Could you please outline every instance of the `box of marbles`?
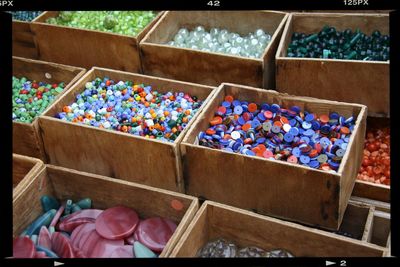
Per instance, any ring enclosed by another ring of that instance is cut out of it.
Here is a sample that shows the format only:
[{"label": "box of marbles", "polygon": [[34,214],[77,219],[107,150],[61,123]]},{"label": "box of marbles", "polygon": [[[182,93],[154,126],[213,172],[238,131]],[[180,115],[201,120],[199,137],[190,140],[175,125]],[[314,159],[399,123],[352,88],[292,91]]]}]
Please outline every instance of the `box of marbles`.
[{"label": "box of marbles", "polygon": [[262,215],[211,201],[205,201],[171,253],[170,257],[202,257],[206,258],[213,257],[229,258],[240,257],[353,257],[383,257],[387,249],[376,245],[301,225]]},{"label": "box of marbles", "polygon": [[208,86],[101,68],[93,68],[80,80],[47,112],[40,119],[41,136],[44,143],[44,148],[50,164],[57,165],[135,182],[170,190],[183,192],[183,182],[179,144],[187,130],[201,111],[203,107],[212,96],[215,88]]},{"label": "box of marbles", "polygon": [[308,96],[332,100],[365,104],[368,108],[368,116],[389,117],[389,63],[390,51],[389,14],[361,14],[327,13],[292,13],[288,18],[276,55],[276,90],[295,95]]},{"label": "box of marbles", "polygon": [[35,60],[17,57],[13,57],[12,101],[13,109],[12,117],[13,123],[13,152],[19,154],[25,155],[46,160],[43,151],[42,142],[38,130],[37,117],[50,108],[55,99],[59,98],[72,84],[84,74],[86,70],[82,68]]},{"label": "box of marbles", "polygon": [[141,73],[141,64],[139,54],[139,42],[158,19],[163,12],[155,11],[46,11],[32,22],[31,27],[36,39],[41,59],[49,61],[83,67],[89,69],[94,66],[103,67],[126,71]]},{"label": "box of marbles", "polygon": [[168,256],[198,209],[198,202],[196,198],[178,193],[97,175],[46,164],[44,169],[40,172],[19,196],[13,200],[13,257],[18,258],[129,258],[136,257],[141,258],[164,257]]},{"label": "box of marbles", "polygon": [[143,39],[140,44],[143,71],[146,74],[216,86],[223,82],[231,82],[259,87],[270,88],[275,88],[275,69],[274,57],[288,13],[268,11],[167,11]]},{"label": "box of marbles", "polygon": [[14,56],[17,56],[34,59],[39,59],[39,53],[36,44],[34,35],[31,30],[30,26],[30,22],[40,15],[43,12],[39,11],[9,11],[12,15],[12,51]]},{"label": "box of marbles", "polygon": [[391,179],[390,164],[390,118],[381,118],[367,117],[367,128],[364,145],[363,158],[362,164],[359,171],[353,192],[353,196],[359,197],[375,201],[383,202],[390,206],[390,183]]},{"label": "box of marbles", "polygon": [[41,169],[44,168],[43,162],[39,159],[34,158],[17,154],[13,154],[13,163],[12,167],[13,179],[13,198],[19,195],[20,192],[24,190],[24,189]]},{"label": "box of marbles", "polygon": [[293,96],[268,90],[227,83],[223,83],[217,90],[211,100],[185,136],[181,144],[186,192],[191,195],[258,212],[323,228],[337,230],[340,225],[361,164],[366,124],[367,107],[360,104],[353,104],[306,97]]}]

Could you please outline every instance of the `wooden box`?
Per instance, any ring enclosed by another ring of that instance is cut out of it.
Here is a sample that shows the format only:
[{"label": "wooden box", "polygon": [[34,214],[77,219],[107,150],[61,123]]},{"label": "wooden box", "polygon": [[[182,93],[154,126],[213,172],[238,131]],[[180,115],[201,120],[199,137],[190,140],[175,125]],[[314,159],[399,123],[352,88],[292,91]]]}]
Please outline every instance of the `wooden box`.
[{"label": "wooden box", "polygon": [[300,32],[308,34],[317,33],[326,25],[332,26],[342,31],[348,28],[355,30],[359,28],[364,34],[370,34],[375,30],[380,30],[382,34],[389,34],[389,14],[362,14],[328,13],[292,13],[288,18],[276,55],[276,89],[281,92],[295,95],[308,96],[339,101],[359,103],[368,106],[368,116],[389,116],[389,61],[370,61],[303,58],[287,58],[287,49],[290,43],[293,32]]},{"label": "wooden box", "polygon": [[95,66],[133,72],[142,73],[139,51],[139,42],[164,12],[159,12],[155,18],[136,36],[132,36],[105,32],[101,31],[54,25],[46,23],[47,18],[57,17],[60,11],[47,11],[42,14],[33,21],[31,27],[32,31],[35,35],[40,54],[41,59],[54,62],[83,67],[89,69]]},{"label": "wooden box", "polygon": [[[147,218],[155,216],[159,216],[168,218],[174,221],[178,226],[175,232],[167,244],[160,256],[165,257],[169,255],[178,240],[195,214],[198,208],[198,202],[196,198],[177,193],[106,177],[50,165],[47,165],[35,178],[21,195],[13,200],[13,235],[17,236],[35,219],[42,213],[42,209],[39,198],[43,195],[49,195],[54,197],[61,201],[69,199],[76,201],[87,197],[92,199],[93,208],[100,209],[106,209],[118,205],[123,205],[134,209],[138,214],[140,218]],[[182,210],[177,210],[172,207],[171,201],[179,201],[183,206]]]},{"label": "wooden box", "polygon": [[[317,98],[291,96],[273,91],[232,84],[224,83],[218,88],[210,102],[205,107],[201,115],[190,129],[182,142],[181,146],[183,161],[186,193],[195,196],[250,210],[255,210],[260,213],[279,217],[329,229],[337,230],[340,225],[355,182],[356,177],[361,161],[365,133],[367,108],[363,105],[316,99]],[[198,145],[196,140],[199,132],[207,129],[217,107],[223,102],[226,95],[231,95],[236,99],[258,103],[278,103],[282,107],[288,107],[294,105],[313,113],[322,114],[335,111],[347,117],[354,115],[356,125],[350,139],[349,145],[337,173],[332,173],[282,161],[249,156],[210,148]]]},{"label": "wooden box", "polygon": [[19,195],[27,186],[36,174],[41,171],[45,167],[42,161],[38,159],[17,154],[13,154],[13,164],[12,168],[13,174],[13,198]]},{"label": "wooden box", "polygon": [[[223,82],[233,82],[257,87],[274,88],[275,84],[275,75],[274,58],[281,34],[287,17],[287,13],[270,11],[167,11],[143,39],[140,44],[143,71],[146,74],[216,86]],[[185,27],[192,30],[199,25],[203,25],[208,32],[213,27],[224,28],[229,31],[245,35],[259,28],[271,34],[272,38],[270,43],[265,50],[261,58],[256,59],[184,48],[170,46],[164,44],[173,39],[180,28]]]},{"label": "wooden box", "polygon": [[[382,184],[377,184],[370,182],[359,180],[357,178],[352,195],[358,197],[364,198],[377,201],[389,203],[390,201],[390,186]],[[390,118],[379,118],[367,117],[367,130],[369,128],[390,127]]]},{"label": "wooden box", "polygon": [[203,107],[213,93],[214,88],[212,87],[136,74],[100,68],[93,68],[67,92],[45,115],[40,117],[41,135],[43,139],[45,152],[48,157],[49,163],[74,169],[113,177],[166,189],[183,192],[183,181],[179,145],[183,137],[203,108],[202,106],[174,142],[165,142],[118,131],[104,129],[61,120],[53,117],[62,110],[63,106],[72,104],[76,100],[76,96],[84,90],[86,82],[91,81],[98,77],[108,77],[113,80],[132,81],[136,83],[150,85],[159,92],[180,91],[197,96],[201,100],[205,100]]},{"label": "wooden box", "polygon": [[[61,97],[71,86],[76,81],[84,74],[86,70],[82,68],[75,67],[53,63],[17,57],[13,57],[13,75],[19,78],[24,77],[30,80],[35,80],[38,82],[56,83],[65,82],[65,89],[55,98],[57,99]],[[42,142],[39,135],[38,128],[38,118],[37,118],[31,123],[13,122],[13,152],[20,154],[42,159],[42,160],[46,161],[45,156],[43,153]],[[50,104],[44,112],[51,108],[52,104]]]},{"label": "wooden box", "polygon": [[170,256],[173,257],[192,257],[196,256],[197,251],[203,247],[207,242],[220,238],[232,241],[240,247],[251,246],[256,246],[266,250],[270,250],[279,248],[288,250],[296,257],[350,257],[354,256],[371,257],[382,257],[386,249],[375,245],[319,230],[293,223],[261,215],[248,211],[210,201],[205,201],[175,247]]},{"label": "wooden box", "polygon": [[31,23],[25,21],[13,20],[12,25],[12,47],[13,55],[28,58],[35,59],[39,59],[39,53],[36,45],[35,38],[34,34],[32,32],[30,27]]}]

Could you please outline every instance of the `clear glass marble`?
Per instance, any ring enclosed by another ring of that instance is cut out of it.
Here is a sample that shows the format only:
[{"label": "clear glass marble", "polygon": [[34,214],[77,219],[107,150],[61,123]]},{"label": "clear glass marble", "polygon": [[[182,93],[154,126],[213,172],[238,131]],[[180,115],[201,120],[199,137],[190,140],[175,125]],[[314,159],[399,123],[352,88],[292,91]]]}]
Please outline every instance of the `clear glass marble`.
[{"label": "clear glass marble", "polygon": [[222,53],[251,58],[260,58],[271,40],[271,35],[262,29],[257,29],[245,36],[241,36],[240,34],[234,32],[230,32],[226,29],[215,28],[207,29],[200,25],[191,30],[184,28],[180,28],[172,40],[166,43],[168,45],[210,52]]}]

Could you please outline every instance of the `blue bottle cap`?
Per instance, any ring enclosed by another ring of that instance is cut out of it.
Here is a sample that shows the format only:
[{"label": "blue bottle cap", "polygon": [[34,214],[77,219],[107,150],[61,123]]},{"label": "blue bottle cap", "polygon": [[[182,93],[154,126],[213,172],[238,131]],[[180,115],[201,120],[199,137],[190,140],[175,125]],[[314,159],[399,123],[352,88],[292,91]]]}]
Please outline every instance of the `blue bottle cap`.
[{"label": "blue bottle cap", "polygon": [[204,138],[205,134],[205,132],[201,131],[200,131],[198,135],[198,139],[200,140]]},{"label": "blue bottle cap", "polygon": [[312,124],[312,128],[315,132],[316,131],[320,129],[320,123],[318,121],[314,120],[310,123]]},{"label": "blue bottle cap", "polygon": [[339,114],[335,112],[331,112],[333,113],[330,113],[329,118],[335,120],[339,118]]},{"label": "blue bottle cap", "polygon": [[238,105],[236,107],[235,105],[234,112],[235,114],[240,115],[243,113],[243,109],[242,106]]},{"label": "blue bottle cap", "polygon": [[324,137],[320,139],[320,143],[323,148],[325,148],[329,147],[330,144],[331,146],[331,141],[326,137]]},{"label": "blue bottle cap", "polygon": [[261,137],[259,138],[257,138],[256,141],[257,144],[261,144],[265,143],[266,139],[267,138]]},{"label": "blue bottle cap", "polygon": [[276,112],[280,111],[280,106],[277,104],[272,104],[270,108],[273,113],[278,113]]},{"label": "blue bottle cap", "polygon": [[292,134],[288,133],[287,132],[284,136],[285,143],[286,142],[288,142],[289,143],[293,141],[294,137]]},{"label": "blue bottle cap", "polygon": [[307,145],[310,141],[310,138],[306,136],[303,136],[299,139],[307,143]]},{"label": "blue bottle cap", "polygon": [[263,122],[267,119],[266,118],[263,113],[264,112],[260,112],[257,116],[257,118],[261,121],[259,122]]},{"label": "blue bottle cap", "polygon": [[312,168],[318,168],[320,165],[320,163],[316,160],[312,160],[308,165]]},{"label": "blue bottle cap", "polygon": [[219,135],[215,134],[211,136],[213,137],[213,138],[217,140],[220,140],[222,137]]},{"label": "blue bottle cap", "polygon": [[349,124],[353,122],[354,119],[352,115],[350,118],[349,116],[349,118],[345,120],[345,124]]},{"label": "blue bottle cap", "polygon": [[258,119],[254,119],[251,124],[251,127],[255,129],[256,128],[260,125],[261,125],[260,121]]},{"label": "blue bottle cap", "polygon": [[309,129],[311,129],[312,125],[311,123],[307,121],[303,121],[302,124],[302,128],[306,130]]},{"label": "blue bottle cap", "polygon": [[242,115],[241,117],[239,117],[237,121],[239,125],[244,125],[246,122],[244,118],[243,117]]},{"label": "blue bottle cap", "polygon": [[344,142],[340,145],[341,149],[346,150],[348,146],[348,143]]},{"label": "blue bottle cap", "polygon": [[289,110],[295,111],[293,112],[299,113],[301,110],[301,108],[297,106],[293,106],[289,108],[291,109]]},{"label": "blue bottle cap", "polygon": [[240,104],[242,103],[238,100],[234,100],[232,103],[234,107],[242,105]]},{"label": "blue bottle cap", "polygon": [[308,164],[310,161],[310,157],[309,157],[305,155],[301,155],[300,158],[300,162],[304,164]]},{"label": "blue bottle cap", "polygon": [[223,105],[226,109],[227,108],[231,107],[231,103],[227,101],[223,101],[225,102],[222,102],[222,107]]},{"label": "blue bottle cap", "polygon": [[266,110],[270,110],[270,105],[266,103],[265,103],[261,105],[261,110],[268,111]]},{"label": "blue bottle cap", "polygon": [[305,121],[310,122],[314,120],[315,119],[314,114],[310,114],[312,113],[308,114],[305,116]]},{"label": "blue bottle cap", "polygon": [[292,127],[289,131],[289,133],[293,135],[293,136],[297,136],[299,133],[299,129],[296,127]]},{"label": "blue bottle cap", "polygon": [[252,150],[248,150],[244,153],[247,155],[251,156],[255,156],[256,155]]},{"label": "blue bottle cap", "polygon": [[295,127],[297,124],[297,120],[295,119],[290,119],[289,122],[290,126]]},{"label": "blue bottle cap", "polygon": [[302,134],[308,137],[312,137],[315,133],[314,130],[310,129],[307,130]]},{"label": "blue bottle cap", "polygon": [[292,152],[292,155],[296,156],[298,159],[301,155],[301,152],[299,148],[298,147],[294,147],[291,152]]},{"label": "blue bottle cap", "polygon": [[334,145],[340,146],[345,142],[341,139],[337,139],[334,143]]},{"label": "blue bottle cap", "polygon": [[337,149],[335,153],[337,155],[335,156],[342,157],[343,157],[345,153],[345,150],[344,150],[340,148],[338,149]]}]

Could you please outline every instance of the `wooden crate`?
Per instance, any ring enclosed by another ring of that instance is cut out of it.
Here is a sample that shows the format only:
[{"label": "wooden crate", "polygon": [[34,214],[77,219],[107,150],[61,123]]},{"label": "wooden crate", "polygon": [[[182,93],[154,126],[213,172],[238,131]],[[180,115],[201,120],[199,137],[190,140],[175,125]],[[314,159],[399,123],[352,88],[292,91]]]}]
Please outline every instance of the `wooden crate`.
[{"label": "wooden crate", "polygon": [[59,11],[46,11],[34,20],[31,25],[32,31],[35,35],[40,54],[41,59],[50,61],[60,63],[83,67],[89,69],[95,66],[133,72],[142,73],[139,51],[139,42],[152,27],[157,20],[159,19],[163,12],[159,12],[155,19],[151,22],[136,36],[131,36],[100,31],[54,25],[46,23],[47,18],[58,17]]},{"label": "wooden crate", "polygon": [[[352,195],[358,197],[365,198],[382,202],[386,202],[389,206],[390,198],[390,185],[378,184],[360,180],[356,180],[356,181]],[[371,126],[371,128],[386,127],[390,127],[390,118],[379,118],[367,117],[367,131]]]},{"label": "wooden crate", "polygon": [[[361,162],[366,123],[366,107],[362,105],[323,100],[307,97],[300,97],[283,94],[273,91],[232,84],[224,83],[218,88],[213,97],[193,126],[188,132],[181,144],[186,190],[188,194],[239,207],[316,226],[337,230],[341,222],[354,185],[356,176]],[[225,95],[231,95],[236,99],[254,102],[259,104],[263,102],[272,103],[277,103],[283,107],[295,105],[314,113],[319,114],[335,111],[347,117],[354,115],[356,120],[356,125],[350,139],[348,148],[337,173],[331,173],[281,161],[249,156],[210,148],[198,145],[196,141],[199,132],[207,129],[216,109],[223,102]]]},{"label": "wooden crate", "polygon": [[45,167],[42,161],[38,159],[17,154],[13,154],[13,164],[12,168],[13,174],[13,198],[19,195],[29,184],[38,172],[39,172]]},{"label": "wooden crate", "polygon": [[13,20],[12,25],[12,52],[14,56],[18,56],[28,58],[35,59],[39,59],[39,53],[36,44],[34,35],[31,30],[30,25],[32,23],[23,21]]},{"label": "wooden crate", "polygon": [[[198,208],[198,202],[196,198],[178,193],[106,177],[51,165],[47,165],[35,178],[22,194],[17,198],[13,200],[13,235],[17,236],[36,218],[42,213],[40,201],[40,197],[44,195],[49,195],[55,197],[60,201],[64,201],[68,199],[75,201],[88,197],[92,199],[93,208],[100,209],[106,209],[118,205],[123,205],[134,209],[138,214],[140,218],[147,218],[157,216],[168,218],[174,221],[178,226],[175,232],[160,255],[161,257],[165,257],[169,255],[178,240],[194,216]],[[179,210],[174,209],[170,203],[175,200],[180,201],[183,205],[183,209]]]},{"label": "wooden crate", "polygon": [[183,192],[183,181],[179,145],[185,134],[201,111],[202,106],[174,142],[165,142],[125,133],[69,122],[54,118],[55,113],[62,111],[62,106],[69,105],[75,101],[77,95],[84,90],[86,82],[91,81],[98,77],[108,77],[114,80],[132,81],[149,85],[161,92],[180,91],[194,95],[204,101],[203,107],[214,92],[214,87],[206,86],[149,76],[99,68],[93,68],[78,82],[49,110],[40,119],[41,135],[43,139],[45,152],[51,164],[127,180],[170,190]]},{"label": "wooden crate", "polygon": [[373,30],[379,29],[383,34],[389,34],[389,14],[378,14],[312,13],[292,13],[288,18],[276,55],[276,87],[278,91],[295,95],[308,96],[339,101],[359,103],[368,106],[368,116],[389,116],[389,62],[374,61],[341,60],[331,59],[291,58],[287,57],[287,49],[290,43],[293,32],[302,32],[307,34],[319,32],[324,25],[334,26],[338,30],[344,30],[350,27],[353,31],[357,28],[367,34],[371,34]]},{"label": "wooden crate", "polygon": [[[143,39],[140,44],[143,71],[146,74],[215,86],[223,82],[233,82],[252,86],[274,88],[275,84],[275,77],[274,56],[288,15],[282,12],[264,11],[167,11]],[[262,58],[256,59],[184,48],[175,47],[164,44],[172,39],[181,27],[192,29],[200,24],[208,30],[213,27],[225,28],[229,31],[238,32],[241,36],[260,28],[272,35],[271,41],[263,53]]]},{"label": "wooden crate", "polygon": [[[13,75],[19,77],[25,77],[30,80],[40,81],[50,83],[56,83],[65,82],[65,89],[55,98],[57,99],[61,97],[71,86],[76,81],[84,74],[86,70],[82,68],[35,60],[17,57],[13,57]],[[42,160],[46,161],[43,151],[42,142],[38,132],[38,117],[31,123],[13,122],[13,152],[20,154],[42,159]],[[52,107],[51,103],[44,112]]]},{"label": "wooden crate", "polygon": [[232,241],[240,247],[250,246],[254,245],[266,250],[281,248],[285,249],[293,253],[295,257],[349,257],[353,256],[374,257],[382,257],[385,249],[379,246],[360,241],[293,223],[257,214],[244,210],[210,201],[205,201],[201,207],[172,252],[170,257],[194,257],[199,249],[203,247],[207,242],[220,238],[224,238]]}]

